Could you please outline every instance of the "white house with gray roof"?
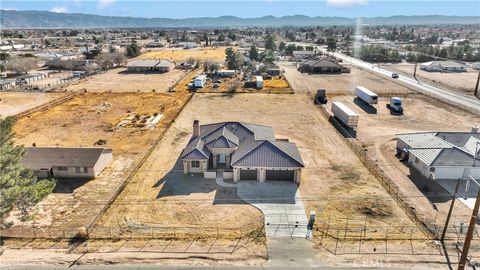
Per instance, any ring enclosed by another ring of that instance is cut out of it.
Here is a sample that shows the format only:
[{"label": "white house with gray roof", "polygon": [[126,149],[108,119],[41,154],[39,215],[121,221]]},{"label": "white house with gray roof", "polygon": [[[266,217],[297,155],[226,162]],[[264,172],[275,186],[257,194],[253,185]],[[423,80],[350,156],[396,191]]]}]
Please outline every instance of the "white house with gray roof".
[{"label": "white house with gray roof", "polygon": [[181,154],[181,159],[183,163],[184,174],[195,173],[202,173],[206,176],[210,171],[232,171],[231,178],[236,182],[240,180],[256,180],[262,182],[269,180],[290,180],[300,184],[301,170],[304,166],[303,161],[295,144],[284,140],[277,140],[271,127],[240,122],[224,122],[204,125],[200,125],[198,119],[193,122],[193,134],[188,144]]},{"label": "white house with gray roof", "polygon": [[475,128],[470,132],[430,132],[403,134],[397,135],[397,152],[408,155],[408,164],[414,168],[427,178],[432,177],[432,171],[436,179],[467,179],[470,175],[476,178],[480,178],[480,134]]}]

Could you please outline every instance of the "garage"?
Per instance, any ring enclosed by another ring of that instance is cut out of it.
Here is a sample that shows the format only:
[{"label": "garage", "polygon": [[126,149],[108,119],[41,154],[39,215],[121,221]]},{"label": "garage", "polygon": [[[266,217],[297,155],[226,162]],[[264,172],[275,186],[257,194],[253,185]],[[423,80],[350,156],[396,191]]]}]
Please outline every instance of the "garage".
[{"label": "garage", "polygon": [[250,170],[246,170],[242,169],[241,171],[240,169],[240,180],[257,180],[257,170],[255,169]]},{"label": "garage", "polygon": [[266,170],[266,180],[270,180],[289,181],[293,181],[294,179],[294,170]]}]

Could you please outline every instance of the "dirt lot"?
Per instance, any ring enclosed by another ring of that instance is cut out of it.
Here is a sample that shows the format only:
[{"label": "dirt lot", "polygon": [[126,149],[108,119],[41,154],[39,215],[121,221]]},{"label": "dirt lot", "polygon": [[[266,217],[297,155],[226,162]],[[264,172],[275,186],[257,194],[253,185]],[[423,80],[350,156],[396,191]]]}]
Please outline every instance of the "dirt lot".
[{"label": "dirt lot", "polygon": [[[14,127],[17,143],[29,146],[34,142],[38,146],[54,146],[93,147],[98,140],[105,140],[106,144],[101,146],[113,149],[114,162],[94,180],[85,182],[79,180],[59,181],[55,191],[39,204],[39,210],[33,219],[22,225],[50,225],[58,227],[72,227],[85,226],[108,200],[115,188],[123,181],[130,171],[138,162],[164,129],[173,119],[175,115],[187,98],[186,94],[178,94],[174,95],[158,93],[88,93],[77,96],[71,100],[45,111],[35,113],[27,117],[19,119]],[[141,123],[124,127],[116,126],[123,119],[132,115],[151,115],[158,113],[164,115],[154,129],[143,128]]]},{"label": "dirt lot", "polygon": [[284,62],[280,63],[280,67],[285,70],[284,76],[285,75],[295,92],[313,91],[314,93],[318,88],[323,88],[327,90],[327,93],[342,94],[353,94],[355,86],[363,86],[371,90],[380,95],[387,95],[393,93],[409,93],[412,91],[403,86],[396,84],[392,80],[379,77],[370,73],[347,65],[346,67],[351,68],[351,73],[335,74],[328,75],[312,74],[311,75],[302,73],[299,72],[294,64],[290,62]]},{"label": "dirt lot", "polygon": [[157,92],[167,92],[170,86],[185,75],[187,71],[176,69],[166,73],[128,73],[124,71],[127,70],[123,68],[121,69],[113,69],[101,74],[94,75],[84,80],[77,82],[71,84],[65,88],[68,91],[82,91],[86,90],[88,92],[151,92],[154,90]]},{"label": "dirt lot", "polygon": [[[100,225],[117,225],[123,227],[135,225],[190,225],[201,224],[205,226],[236,226],[262,222],[260,212],[249,205],[236,204],[234,212],[230,203],[222,204],[221,198],[231,198],[230,191],[220,188],[211,180],[198,179],[194,176],[182,175],[181,166],[177,159],[190,136],[193,119],[199,119],[203,123],[234,120],[273,126],[278,138],[287,138],[297,143],[306,166],[302,173],[301,191],[305,199],[306,211],[316,210],[319,223],[331,217],[331,226],[335,225],[335,217],[344,222],[344,218],[349,216],[351,224],[364,224],[366,215],[368,226],[389,226],[393,229],[397,226],[412,226],[411,222],[391,199],[388,194],[363,166],[357,158],[340,139],[330,124],[304,95],[274,95],[262,94],[240,95],[216,94],[197,94],[181,114],[139,174],[128,185],[117,201],[102,219]],[[146,202],[142,205],[131,205],[135,201]],[[218,114],[212,114],[211,108],[223,112]]]},{"label": "dirt lot", "polygon": [[[386,106],[389,98],[379,98],[376,114],[370,107],[361,102],[354,101],[354,96],[330,96],[329,99],[342,102],[359,114],[360,118],[357,130],[357,139],[368,152],[378,163],[396,182],[404,193],[412,197],[410,201],[420,215],[427,216],[432,220],[436,220],[439,226],[443,225],[451,201],[449,196],[439,197],[439,194],[447,195],[445,190],[434,182],[429,185],[429,191],[422,191],[425,180],[409,170],[407,166],[395,157],[395,143],[394,134],[431,131],[470,131],[473,126],[480,126],[480,120],[473,115],[467,113],[451,107],[442,103],[436,102],[417,94],[410,94],[403,97],[402,101],[405,111],[403,115],[391,115]],[[467,222],[470,211],[463,203],[457,202],[454,214],[455,218],[450,225]],[[329,111],[332,106],[329,101]]]},{"label": "dirt lot", "polygon": [[61,97],[66,94],[60,93],[45,93],[23,92],[0,92],[0,115],[3,117],[14,115],[46,103],[50,101]]},{"label": "dirt lot", "polygon": [[[455,90],[459,90],[465,92],[473,93],[478,75],[478,71],[474,71],[470,70],[467,72],[454,73],[442,72],[428,72],[420,69],[420,67],[418,64],[416,75],[421,79],[428,81],[429,83],[433,82],[442,85],[446,86]],[[404,74],[409,76],[413,76],[414,64],[403,63],[399,64],[391,64],[383,65],[386,69],[399,72],[400,74]]]},{"label": "dirt lot", "polygon": [[225,47],[219,47],[217,48],[200,48],[190,49],[170,48],[155,50],[148,51],[143,53],[138,57],[141,59],[167,59],[175,61],[186,61],[191,58],[201,61],[206,61],[225,62]]}]

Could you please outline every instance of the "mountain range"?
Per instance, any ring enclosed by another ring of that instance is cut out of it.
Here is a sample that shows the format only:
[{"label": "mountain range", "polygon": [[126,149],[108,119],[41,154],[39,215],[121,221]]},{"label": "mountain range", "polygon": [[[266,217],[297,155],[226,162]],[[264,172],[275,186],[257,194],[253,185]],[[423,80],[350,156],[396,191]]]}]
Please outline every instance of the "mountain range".
[{"label": "mountain range", "polygon": [[[311,17],[302,15],[284,16],[280,17],[268,16],[253,18],[241,18],[233,16],[209,17],[187,18],[182,19],[160,18],[123,17],[115,16],[105,16],[77,13],[58,13],[46,11],[28,11],[0,10],[0,27],[3,29],[23,29],[46,28],[155,28],[162,27],[169,28],[190,27],[201,28],[224,27],[269,26],[306,26],[329,25],[350,25],[355,24],[357,20],[354,18],[342,17]],[[433,15],[419,15],[417,16],[400,16],[380,17],[362,18],[362,24],[381,25],[446,24],[480,24],[480,16],[455,16]]]}]

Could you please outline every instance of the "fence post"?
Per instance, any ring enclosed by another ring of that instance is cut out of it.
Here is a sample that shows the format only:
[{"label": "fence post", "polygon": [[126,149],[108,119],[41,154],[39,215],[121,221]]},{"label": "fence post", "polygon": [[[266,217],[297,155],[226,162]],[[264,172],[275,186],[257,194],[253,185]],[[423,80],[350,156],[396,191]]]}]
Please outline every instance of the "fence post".
[{"label": "fence post", "polygon": [[386,228],[385,241],[385,253],[388,254],[388,227]]},{"label": "fence post", "polygon": [[337,255],[337,250],[339,238],[339,230],[337,227],[337,234],[336,241],[335,250],[334,254]]}]

